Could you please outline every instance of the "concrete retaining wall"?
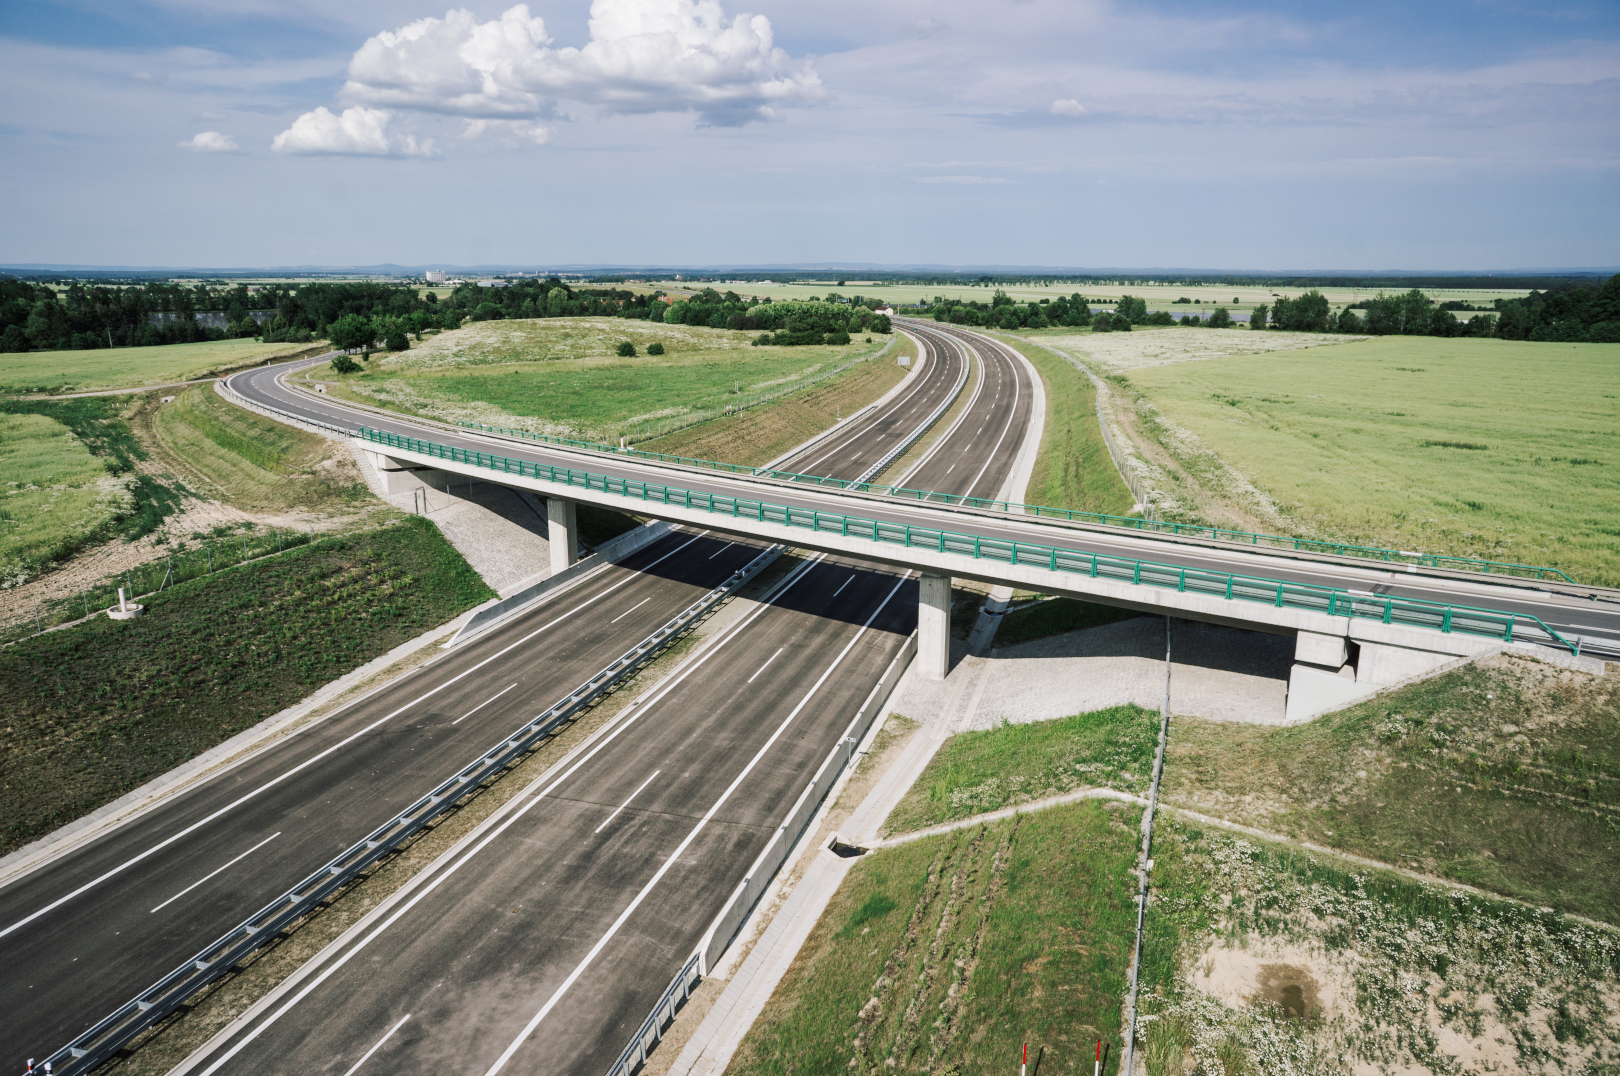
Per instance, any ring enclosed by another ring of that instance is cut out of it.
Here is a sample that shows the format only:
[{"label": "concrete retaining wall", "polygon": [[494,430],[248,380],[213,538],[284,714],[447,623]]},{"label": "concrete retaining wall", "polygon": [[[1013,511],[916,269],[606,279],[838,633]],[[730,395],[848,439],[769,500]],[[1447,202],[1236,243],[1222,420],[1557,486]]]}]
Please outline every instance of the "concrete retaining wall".
[{"label": "concrete retaining wall", "polygon": [[709,928],[699,946],[701,974],[705,975],[734,939],[800,838],[809,828],[827,794],[854,757],[854,752],[876,719],[884,712],[889,698],[916,653],[917,637],[915,631],[893,660],[836,745],[741,882],[726,905]]}]

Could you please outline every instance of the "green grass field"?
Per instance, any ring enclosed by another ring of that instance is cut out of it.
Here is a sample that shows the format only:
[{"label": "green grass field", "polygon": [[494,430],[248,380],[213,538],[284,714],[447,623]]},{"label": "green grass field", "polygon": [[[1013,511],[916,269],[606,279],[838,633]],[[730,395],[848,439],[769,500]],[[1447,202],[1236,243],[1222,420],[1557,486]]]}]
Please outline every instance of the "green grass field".
[{"label": "green grass field", "polygon": [[1172,723],[1163,790],[1168,802],[1359,855],[1452,879],[1500,894],[1620,924],[1620,731],[1620,704],[1608,679],[1573,677],[1527,659],[1499,658],[1473,664],[1294,728],[1272,728],[1178,718]]},{"label": "green grass field", "polygon": [[884,849],[864,856],[841,886],[726,1070],[739,1076],[823,1076],[830,1073],[1016,1073],[1021,1045],[1028,1042],[1032,1073],[1054,1076],[1092,1076],[1095,1041],[1112,1045],[1106,1074],[1118,1073],[1121,1000],[1126,988],[1134,925],[1134,880],[1131,874],[1140,809],[1122,804],[1080,803]]},{"label": "green grass field", "polygon": [[[676,418],[699,409],[718,407],[747,394],[786,384],[881,350],[888,337],[878,336],[841,347],[751,347],[751,333],[615,319],[581,318],[482,322],[427,340],[407,352],[373,358],[367,371],[340,378],[324,367],[317,375],[355,398],[449,421],[470,421],[609,441],[645,420]],[[618,358],[613,351],[621,341],[630,341],[639,352],[636,358]],[[649,357],[645,350],[653,342],[663,343],[667,354]]]},{"label": "green grass field", "polygon": [[0,808],[0,854],[95,809],[297,701],[312,690],[494,595],[465,561],[426,519],[408,517],[391,527],[328,540],[181,584],[145,599],[147,614],[135,621],[115,622],[103,617],[0,648],[0,697],[6,699]]},{"label": "green grass field", "polygon": [[1062,356],[1036,343],[997,333],[993,334],[1028,358],[1040,374],[1046,396],[1046,412],[1039,451],[1028,486],[1025,503],[1115,515],[1128,515],[1135,500],[1122,480],[1108,452],[1096,416],[1096,389],[1080,370]]},{"label": "green grass field", "polygon": [[247,339],[169,345],[76,351],[29,352],[0,354],[0,392],[66,392],[138,387],[202,378],[221,371],[252,365],[276,357],[309,350],[310,344],[266,344]]},{"label": "green grass field", "polygon": [[[1299,351],[1222,358],[1130,370],[1127,382],[1275,501],[1297,534],[1397,548],[1558,567],[1582,582],[1620,586],[1620,349],[1620,345],[1528,343],[1492,339],[1387,338]],[[1191,472],[1200,468],[1199,455],[1160,430],[1161,445]]]},{"label": "green grass field", "polygon": [[66,425],[44,415],[0,413],[0,542],[0,584],[25,581],[43,564],[54,561],[103,533],[131,507],[131,493]]}]

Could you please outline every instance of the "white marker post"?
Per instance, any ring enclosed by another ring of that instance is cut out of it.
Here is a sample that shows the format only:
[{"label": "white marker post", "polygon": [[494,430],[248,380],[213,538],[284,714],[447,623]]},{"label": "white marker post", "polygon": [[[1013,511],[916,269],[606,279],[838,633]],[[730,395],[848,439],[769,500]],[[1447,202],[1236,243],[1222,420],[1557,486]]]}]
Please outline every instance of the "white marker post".
[{"label": "white marker post", "polygon": [[119,608],[121,613],[128,613],[124,587],[118,588]]}]

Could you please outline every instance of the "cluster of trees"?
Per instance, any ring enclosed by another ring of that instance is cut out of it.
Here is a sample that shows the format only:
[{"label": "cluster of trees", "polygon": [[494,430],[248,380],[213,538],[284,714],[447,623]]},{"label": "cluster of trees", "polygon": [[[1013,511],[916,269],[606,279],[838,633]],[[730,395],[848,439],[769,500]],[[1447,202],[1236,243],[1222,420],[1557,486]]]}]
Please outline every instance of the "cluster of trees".
[{"label": "cluster of trees", "polygon": [[845,344],[850,342],[853,334],[874,332],[887,334],[893,330],[890,318],[867,305],[846,304],[836,301],[794,301],[762,303],[749,308],[737,328],[766,330],[753,341],[756,346],[770,345]]},{"label": "cluster of trees", "polygon": [[1021,328],[1043,328],[1053,326],[1081,327],[1092,325],[1094,320],[1089,305],[1079,294],[1019,305],[998,287],[989,303],[937,297],[925,314],[940,322],[1013,330]]},{"label": "cluster of trees", "polygon": [[588,289],[570,287],[556,277],[517,280],[504,287],[480,287],[474,283],[460,285],[447,299],[446,305],[466,312],[474,320],[527,319],[554,317],[607,316],[660,321],[666,305],[662,300],[662,292],[647,295],[616,288]]},{"label": "cluster of trees", "polygon": [[1456,311],[1478,310],[1458,301],[1437,305],[1418,288],[1398,295],[1382,295],[1334,313],[1327,299],[1314,289],[1292,299],[1280,299],[1269,308],[1263,304],[1254,310],[1249,324],[1252,329],[1274,328],[1289,331],[1452,337],[1474,336],[1518,340],[1574,342],[1620,342],[1620,276],[1611,277],[1600,286],[1569,285],[1555,290],[1533,291],[1523,299],[1495,300],[1495,313],[1477,313],[1465,320],[1458,319]]}]

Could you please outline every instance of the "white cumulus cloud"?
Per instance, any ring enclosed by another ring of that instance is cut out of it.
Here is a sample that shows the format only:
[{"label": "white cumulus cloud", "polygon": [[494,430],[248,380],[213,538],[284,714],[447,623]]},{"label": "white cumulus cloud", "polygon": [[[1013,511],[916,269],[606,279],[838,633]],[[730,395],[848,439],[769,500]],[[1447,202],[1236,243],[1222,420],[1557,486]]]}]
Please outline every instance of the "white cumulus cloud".
[{"label": "white cumulus cloud", "polygon": [[179,147],[196,152],[233,154],[242,152],[233,139],[229,136],[216,131],[204,131],[195,135],[192,139],[178,143]]},{"label": "white cumulus cloud", "polygon": [[387,129],[392,116],[389,111],[358,106],[345,109],[339,116],[322,106],[299,117],[289,129],[277,135],[271,148],[278,152],[300,155],[328,155],[390,157],[424,157],[434,155],[431,140],[419,142],[414,136],[393,134]]},{"label": "white cumulus cloud", "polygon": [[593,0],[589,41],[582,47],[555,48],[542,20],[521,3],[486,23],[462,8],[374,36],[352,57],[343,99],[371,106],[445,113],[475,118],[537,118],[554,114],[560,103],[583,105],[602,113],[698,112],[707,124],[732,126],[771,116],[771,107],[812,102],[822,95],[820,80],[807,63],[796,61],[774,45],[771,23],[765,16],[742,14],[728,20],[717,0]]},{"label": "white cumulus cloud", "polygon": [[1086,108],[1074,99],[1059,99],[1053,101],[1050,110],[1053,115],[1062,117],[1077,118],[1086,114]]}]

